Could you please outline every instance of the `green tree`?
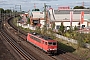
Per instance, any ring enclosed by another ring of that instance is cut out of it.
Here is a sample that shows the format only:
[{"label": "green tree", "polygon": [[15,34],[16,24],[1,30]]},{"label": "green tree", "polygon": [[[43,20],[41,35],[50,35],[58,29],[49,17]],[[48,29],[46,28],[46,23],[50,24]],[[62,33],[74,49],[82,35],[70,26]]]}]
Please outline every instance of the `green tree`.
[{"label": "green tree", "polygon": [[81,6],[76,6],[72,9],[85,9],[85,7]]},{"label": "green tree", "polygon": [[70,25],[69,33],[72,33],[73,31],[72,27]]},{"label": "green tree", "polygon": [[79,29],[76,27],[76,24],[74,28],[75,31]]},{"label": "green tree", "polygon": [[27,24],[30,24],[30,18],[27,18]]},{"label": "green tree", "polygon": [[9,13],[13,12],[9,9],[5,10],[5,13]]},{"label": "green tree", "polygon": [[4,13],[4,9],[2,8],[0,8],[0,12],[3,13]]},{"label": "green tree", "polygon": [[77,33],[76,37],[77,36],[76,40],[77,39],[78,44],[78,48],[77,49],[81,48],[79,47],[84,47],[84,42],[85,38],[84,35],[85,37],[84,33]]},{"label": "green tree", "polygon": [[65,29],[64,24],[63,26],[63,22],[61,22],[61,25],[58,31],[60,33],[58,34],[63,34]]},{"label": "green tree", "polygon": [[41,11],[38,9],[34,9],[31,11]]},{"label": "green tree", "polygon": [[41,34],[41,30],[40,27],[36,26],[36,28],[35,32],[37,32],[37,33]]},{"label": "green tree", "polygon": [[50,27],[47,32],[49,36],[53,39],[57,38],[56,37],[55,38],[54,33],[52,29]]},{"label": "green tree", "polygon": [[85,34],[84,38],[85,36],[85,43],[90,43],[90,32],[89,34]]},{"label": "green tree", "polygon": [[67,32],[66,31],[65,36],[70,38],[70,34],[71,33]]},{"label": "green tree", "polygon": [[51,28],[52,30],[55,29],[55,23],[52,23]]},{"label": "green tree", "polygon": [[46,23],[41,30],[41,34],[46,35],[47,35],[47,30]]}]

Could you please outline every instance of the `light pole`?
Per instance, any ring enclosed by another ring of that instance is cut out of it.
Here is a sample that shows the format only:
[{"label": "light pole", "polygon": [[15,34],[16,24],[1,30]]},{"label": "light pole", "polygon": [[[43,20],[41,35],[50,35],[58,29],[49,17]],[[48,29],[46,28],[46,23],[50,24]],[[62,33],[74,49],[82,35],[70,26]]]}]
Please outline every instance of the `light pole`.
[{"label": "light pole", "polygon": [[4,24],[4,13],[1,9],[0,12],[0,18],[1,30]]},{"label": "light pole", "polygon": [[12,16],[14,12],[14,7],[10,7],[11,12],[10,10],[10,16]]},{"label": "light pole", "polygon": [[46,18],[48,18],[47,14],[48,16],[48,11],[45,9],[48,7],[50,7],[50,5],[46,5],[46,3],[44,3],[44,10],[45,18],[44,16],[45,20],[45,25],[47,30],[48,29],[50,21],[48,21],[48,19]]},{"label": "light pole", "polygon": [[1,14],[1,9],[0,11],[0,29],[2,29],[2,25]]}]

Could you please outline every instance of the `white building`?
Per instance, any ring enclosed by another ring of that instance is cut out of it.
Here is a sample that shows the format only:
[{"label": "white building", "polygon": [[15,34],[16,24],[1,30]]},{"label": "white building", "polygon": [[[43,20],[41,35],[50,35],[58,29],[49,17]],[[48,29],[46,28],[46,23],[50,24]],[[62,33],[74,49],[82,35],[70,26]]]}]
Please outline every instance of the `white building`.
[{"label": "white building", "polygon": [[[43,26],[44,24],[45,26],[45,21],[46,21],[44,17],[45,17],[45,16],[44,12],[40,11],[33,11],[32,10],[30,19],[31,25],[36,25],[41,24],[41,29]],[[51,20],[50,19],[49,20],[47,16],[47,21]]]},{"label": "white building", "polygon": [[81,18],[81,11],[84,11],[84,20],[83,24],[80,24],[81,27],[89,27],[90,25],[90,20],[89,22],[90,18],[90,9],[70,9],[64,10],[66,9],[58,10],[50,9],[49,12],[50,10],[51,21],[55,22],[55,29],[58,29],[61,24],[62,21],[64,23],[62,24],[66,27],[70,27],[71,26],[70,19],[70,12],[73,11],[73,13],[72,17],[73,15],[72,20],[72,27],[79,26],[79,25]]}]

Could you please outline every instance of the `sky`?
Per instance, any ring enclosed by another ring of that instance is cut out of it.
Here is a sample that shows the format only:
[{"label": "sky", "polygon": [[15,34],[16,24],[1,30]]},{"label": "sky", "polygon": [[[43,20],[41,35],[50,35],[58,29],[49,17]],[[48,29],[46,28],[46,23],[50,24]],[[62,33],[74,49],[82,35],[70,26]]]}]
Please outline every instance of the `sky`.
[{"label": "sky", "polygon": [[54,9],[58,9],[59,6],[70,6],[70,8],[73,8],[75,6],[82,6],[82,2],[84,2],[84,6],[86,7],[90,7],[90,0],[0,0],[0,8],[9,9],[19,10],[18,11],[20,10],[20,6],[21,4],[21,9],[22,11],[26,11],[34,9],[34,3],[37,9],[38,8],[41,10],[45,9],[42,7],[44,7],[44,3],[48,6],[50,6]]}]

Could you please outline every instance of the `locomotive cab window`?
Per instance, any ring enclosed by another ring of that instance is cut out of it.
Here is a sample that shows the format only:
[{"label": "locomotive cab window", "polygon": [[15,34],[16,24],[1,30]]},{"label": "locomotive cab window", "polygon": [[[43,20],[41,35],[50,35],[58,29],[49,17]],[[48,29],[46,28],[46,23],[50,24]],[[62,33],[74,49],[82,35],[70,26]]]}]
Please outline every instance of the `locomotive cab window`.
[{"label": "locomotive cab window", "polygon": [[56,45],[56,42],[53,42],[53,45]]},{"label": "locomotive cab window", "polygon": [[48,42],[48,45],[52,45],[52,42]]}]

